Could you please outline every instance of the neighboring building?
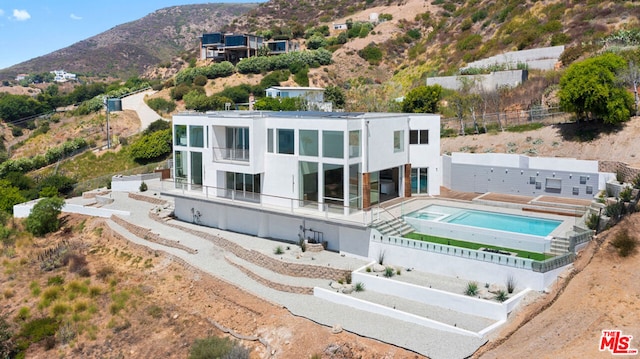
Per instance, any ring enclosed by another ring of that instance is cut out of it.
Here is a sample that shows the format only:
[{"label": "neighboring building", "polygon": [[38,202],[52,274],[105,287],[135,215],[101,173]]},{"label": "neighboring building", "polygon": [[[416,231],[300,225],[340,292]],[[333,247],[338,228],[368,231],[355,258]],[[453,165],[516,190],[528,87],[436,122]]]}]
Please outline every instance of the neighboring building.
[{"label": "neighboring building", "polygon": [[292,87],[274,86],[265,90],[266,96],[274,98],[303,98],[306,102],[309,109],[327,112],[332,112],[332,103],[324,101],[324,88],[308,87]]},{"label": "neighboring building", "polygon": [[15,80],[17,81],[21,81],[25,79],[29,75],[27,74],[19,74],[17,75]]},{"label": "neighboring building", "polygon": [[593,199],[613,175],[598,172],[598,161],[581,160],[566,158],[529,157],[524,155],[491,153],[482,154],[454,153],[449,156],[443,156],[442,172],[443,176],[443,186],[456,191],[483,193],[489,192],[537,197],[541,195],[586,199]]},{"label": "neighboring building", "polygon": [[[233,231],[297,242],[302,228],[323,234],[329,248],[367,256],[370,229],[363,219],[375,207],[388,200],[420,194],[437,195],[440,189],[440,115],[424,114],[226,111],[195,114],[178,114],[173,117],[174,141],[174,177],[179,191],[170,191],[165,194],[175,197],[175,214],[179,219]],[[359,225],[340,223],[340,218],[355,217]],[[338,222],[322,220],[329,215],[338,217]],[[313,221],[309,216],[319,217],[321,221]]]},{"label": "neighboring building", "polygon": [[333,23],[332,26],[332,30],[337,31],[347,31],[348,29],[348,25],[345,23]]},{"label": "neighboring building", "polygon": [[61,70],[53,70],[55,71],[50,71],[50,73],[54,74],[54,82],[58,82],[75,81],[76,79],[76,74],[70,73],[65,72],[67,71]]},{"label": "neighboring building", "polygon": [[235,63],[242,59],[257,56],[258,50],[264,46],[264,40],[261,36],[246,34],[225,34],[219,33],[210,33],[204,34],[200,37],[201,45],[201,59],[212,59],[216,61],[228,61]]}]

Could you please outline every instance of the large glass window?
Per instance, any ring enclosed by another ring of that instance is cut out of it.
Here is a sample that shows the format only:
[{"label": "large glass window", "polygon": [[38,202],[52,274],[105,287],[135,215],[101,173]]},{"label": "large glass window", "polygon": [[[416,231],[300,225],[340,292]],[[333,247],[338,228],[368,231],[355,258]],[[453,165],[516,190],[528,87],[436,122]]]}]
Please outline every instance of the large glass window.
[{"label": "large glass window", "polygon": [[351,158],[360,157],[361,145],[360,130],[349,131],[349,158]]},{"label": "large glass window", "polygon": [[267,148],[269,153],[273,153],[274,151],[273,129],[268,129],[267,134]]},{"label": "large glass window", "polygon": [[185,125],[175,125],[174,128],[174,134],[175,136],[174,141],[175,145],[180,146],[187,146],[187,126]]},{"label": "large glass window", "polygon": [[393,138],[394,153],[395,152],[402,152],[404,149],[404,130],[399,130],[401,131],[394,131]]},{"label": "large glass window", "polygon": [[356,164],[349,165],[349,207],[354,208],[360,209],[362,207],[361,184],[361,174],[360,163]]},{"label": "large glass window", "polygon": [[424,194],[428,193],[428,168],[411,168],[411,193],[416,194],[420,193]]},{"label": "large glass window", "polygon": [[344,204],[344,169],[342,165],[328,164],[323,164],[324,176],[324,195],[325,203],[331,203],[343,206]]},{"label": "large glass window", "polygon": [[323,156],[330,158],[344,158],[344,135],[342,131],[323,131]]},{"label": "large glass window", "polygon": [[318,156],[318,130],[299,130],[299,154],[302,156]]},{"label": "large glass window", "polygon": [[249,128],[242,127],[238,128],[232,127],[226,127],[226,151],[224,158],[234,160],[249,160],[249,148],[250,144],[249,139]]},{"label": "large glass window", "polygon": [[319,191],[318,184],[318,163],[313,162],[299,161],[300,181],[300,200],[314,202],[318,202],[318,195]]},{"label": "large glass window", "polygon": [[200,148],[204,147],[204,133],[203,126],[189,126],[190,135],[189,138],[190,146],[195,147],[200,147]]},{"label": "large glass window", "polygon": [[410,144],[428,144],[429,142],[428,135],[429,137],[429,130],[410,130]]},{"label": "large glass window", "polygon": [[277,153],[282,154],[294,154],[294,129],[277,129]]},{"label": "large glass window", "polygon": [[198,152],[191,152],[191,183],[197,185],[203,185],[203,176],[202,157],[202,153]]}]

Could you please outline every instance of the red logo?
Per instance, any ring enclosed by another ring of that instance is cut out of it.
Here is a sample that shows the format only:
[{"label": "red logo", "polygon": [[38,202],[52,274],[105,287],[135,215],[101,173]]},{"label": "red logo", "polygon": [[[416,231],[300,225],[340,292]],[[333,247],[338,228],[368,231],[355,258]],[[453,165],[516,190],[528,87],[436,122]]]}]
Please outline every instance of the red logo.
[{"label": "red logo", "polygon": [[638,350],[631,347],[631,339],[634,337],[630,335],[623,335],[620,330],[603,330],[602,335],[600,341],[599,350],[602,351],[609,350],[614,355],[634,355],[638,354]]}]

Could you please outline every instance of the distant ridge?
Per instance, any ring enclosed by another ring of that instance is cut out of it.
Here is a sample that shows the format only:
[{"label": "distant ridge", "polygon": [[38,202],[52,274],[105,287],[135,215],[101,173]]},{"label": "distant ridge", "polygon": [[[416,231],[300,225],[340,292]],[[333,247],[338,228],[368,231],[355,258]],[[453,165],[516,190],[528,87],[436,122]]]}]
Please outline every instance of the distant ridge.
[{"label": "distant ridge", "polygon": [[102,33],[46,55],[29,60],[0,71],[0,80],[14,79],[17,74],[46,72],[56,69],[64,69],[69,72],[93,76],[125,78],[143,73],[147,68],[168,62],[185,52],[194,52],[197,48],[198,36],[205,32],[219,31],[237,17],[246,13],[257,6],[257,3],[225,4],[215,3],[168,7],[158,10],[138,20],[119,25]]}]

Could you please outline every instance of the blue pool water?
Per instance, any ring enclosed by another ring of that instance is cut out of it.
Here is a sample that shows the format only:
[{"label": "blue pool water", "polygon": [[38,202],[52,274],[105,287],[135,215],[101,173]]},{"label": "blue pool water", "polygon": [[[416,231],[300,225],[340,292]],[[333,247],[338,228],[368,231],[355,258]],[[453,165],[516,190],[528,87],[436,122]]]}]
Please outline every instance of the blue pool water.
[{"label": "blue pool water", "polygon": [[422,209],[409,215],[409,216],[430,221],[437,221],[468,226],[534,235],[543,237],[548,235],[560,225],[563,221],[532,217],[506,214],[495,212],[483,211],[436,205],[432,205]]}]

